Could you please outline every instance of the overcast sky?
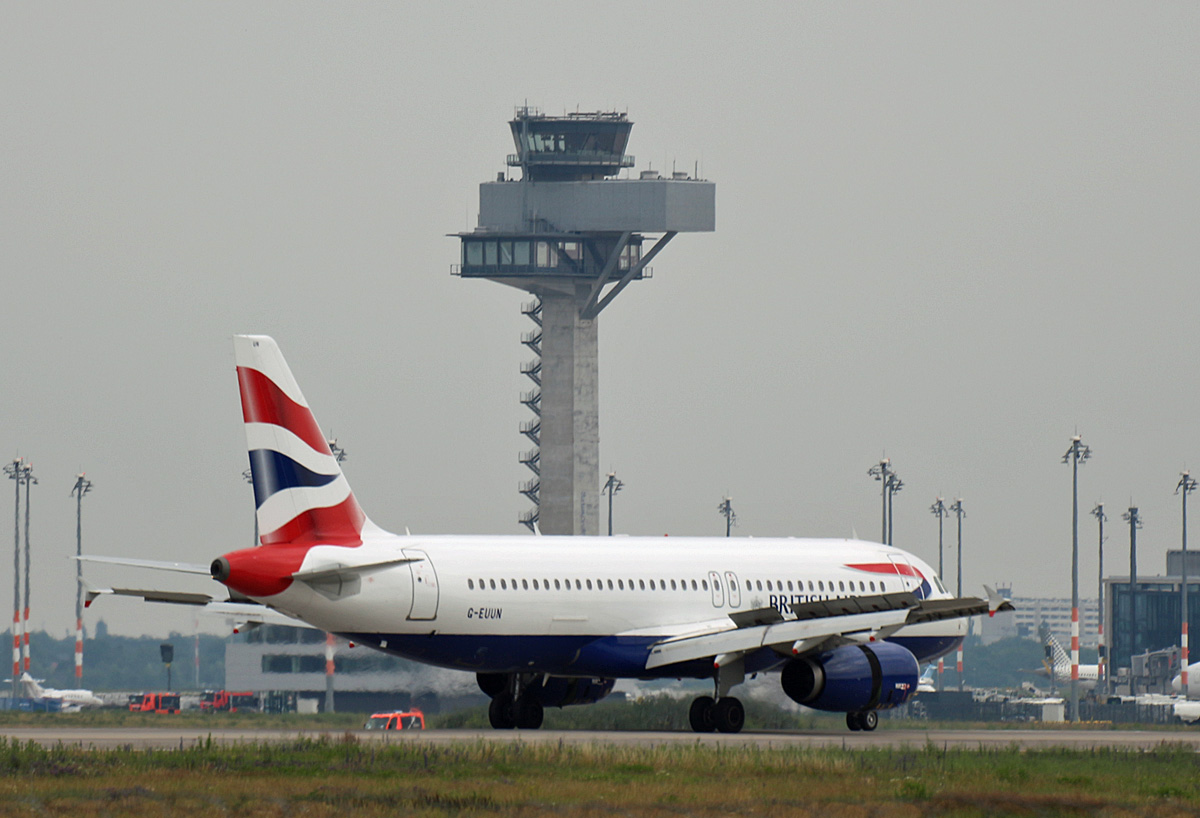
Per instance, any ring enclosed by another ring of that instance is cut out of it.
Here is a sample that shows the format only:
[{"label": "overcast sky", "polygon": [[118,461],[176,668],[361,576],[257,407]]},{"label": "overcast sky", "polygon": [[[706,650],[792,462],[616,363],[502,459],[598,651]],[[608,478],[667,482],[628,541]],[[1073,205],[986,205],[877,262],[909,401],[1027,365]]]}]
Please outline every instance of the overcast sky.
[{"label": "overcast sky", "polygon": [[[880,496],[866,470],[886,453],[906,483],[895,502],[895,543],[937,564],[934,498],[964,498],[964,586],[1010,582],[1018,595],[1070,595],[1071,477],[1060,459],[1077,429],[1096,454],[1080,473],[1082,511],[1102,499],[1111,513],[1107,565],[1128,572],[1128,535],[1119,518],[1132,501],[1143,509],[1140,571],[1157,574],[1180,537],[1178,472],[1200,464],[1196,380],[1200,179],[1200,8],[1191,3],[653,4],[500,4],[158,3],[3,3],[0,57],[0,256],[4,317],[0,363],[0,454],[33,460],[34,627],[62,634],[74,625],[74,475],[82,469],[96,485],[84,504],[85,552],[199,562],[252,542],[253,515],[230,335],[249,332],[276,336],[320,421],[350,452],[345,471],[367,513],[386,529],[419,533],[520,533],[521,423],[523,292],[450,276],[459,242],[444,235],[474,226],[479,183],[495,178],[512,146],[506,123],[525,101],[546,110],[628,110],[636,169],[695,169],[717,184],[717,231],[679,236],[653,263],[654,278],[628,288],[600,318],[601,465],[627,484],[616,500],[616,529],[631,534],[723,534],[717,503],[732,494],[739,536],[879,536]],[[108,599],[91,610],[116,632],[161,634],[194,628],[189,612]],[[193,587],[175,577],[88,567],[93,583]],[[1083,593],[1095,596],[1095,523],[1081,519]],[[8,569],[0,573],[0,610],[10,600]]]}]

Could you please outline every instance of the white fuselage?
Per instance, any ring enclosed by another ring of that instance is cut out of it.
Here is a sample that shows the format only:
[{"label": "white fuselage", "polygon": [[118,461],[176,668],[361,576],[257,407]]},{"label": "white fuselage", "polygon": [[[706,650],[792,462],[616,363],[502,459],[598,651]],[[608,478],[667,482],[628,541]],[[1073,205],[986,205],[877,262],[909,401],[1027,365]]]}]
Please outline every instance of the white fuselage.
[{"label": "white fuselage", "polygon": [[[645,671],[649,645],[668,637],[733,628],[732,614],[773,607],[792,619],[790,604],[906,591],[928,599],[949,598],[932,569],[918,558],[893,547],[854,540],[602,537],[395,536],[371,527],[359,547],[314,546],[305,556],[301,571],[383,562],[403,556],[414,561],[366,572],[351,582],[307,583],[294,581],[285,591],[259,601],[318,627],[399,655],[454,668],[507,672],[534,670],[546,673],[619,676],[688,675],[686,669],[671,666],[656,674]],[[954,648],[966,632],[964,618],[905,627],[890,637],[925,662]],[[785,658],[774,654],[759,657],[754,666],[775,664]],[[711,663],[698,670],[710,676]]]}]

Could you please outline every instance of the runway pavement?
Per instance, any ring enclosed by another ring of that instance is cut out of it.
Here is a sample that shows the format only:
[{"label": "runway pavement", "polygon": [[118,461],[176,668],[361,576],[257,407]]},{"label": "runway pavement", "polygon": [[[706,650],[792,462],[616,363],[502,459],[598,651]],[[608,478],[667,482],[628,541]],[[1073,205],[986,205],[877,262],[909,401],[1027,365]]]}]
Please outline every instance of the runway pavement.
[{"label": "runway pavement", "polygon": [[1018,747],[1023,749],[1066,748],[1078,749],[1111,748],[1144,751],[1167,745],[1200,750],[1200,731],[1146,731],[1097,729],[997,730],[880,730],[872,733],[830,732],[793,733],[773,732],[747,732],[735,735],[628,731],[531,731],[441,730],[390,732],[292,730],[175,728],[167,726],[157,728],[12,727],[0,729],[0,734],[19,742],[33,741],[46,747],[61,744],[88,748],[181,749],[211,740],[216,743],[282,743],[300,738],[381,742],[425,742],[436,745],[457,743],[506,742],[653,747],[665,745],[756,746],[763,748],[820,747],[869,748],[924,747],[976,749]]}]

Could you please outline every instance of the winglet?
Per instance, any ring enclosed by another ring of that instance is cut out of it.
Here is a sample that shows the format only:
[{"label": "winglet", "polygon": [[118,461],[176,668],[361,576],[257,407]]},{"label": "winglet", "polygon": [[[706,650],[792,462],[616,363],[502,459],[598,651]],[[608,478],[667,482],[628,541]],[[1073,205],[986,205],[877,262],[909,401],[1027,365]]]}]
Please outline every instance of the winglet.
[{"label": "winglet", "polygon": [[988,601],[988,611],[989,617],[994,617],[995,613],[1002,611],[1011,611],[1015,609],[1011,602],[999,595],[999,593],[985,583],[984,587]]}]

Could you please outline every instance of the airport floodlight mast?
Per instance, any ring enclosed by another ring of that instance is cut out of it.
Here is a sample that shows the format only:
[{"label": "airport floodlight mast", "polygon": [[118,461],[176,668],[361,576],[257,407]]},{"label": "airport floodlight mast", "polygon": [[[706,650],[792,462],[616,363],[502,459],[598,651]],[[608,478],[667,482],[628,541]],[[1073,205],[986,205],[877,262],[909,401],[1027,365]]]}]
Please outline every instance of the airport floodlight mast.
[{"label": "airport floodlight mast", "polygon": [[1070,709],[1068,716],[1070,721],[1079,722],[1079,619],[1078,610],[1079,604],[1078,567],[1078,467],[1081,462],[1086,462],[1091,456],[1091,449],[1082,443],[1080,435],[1076,434],[1071,439],[1070,447],[1062,458],[1062,463],[1072,465],[1072,585],[1071,652]]},{"label": "airport floodlight mast", "polygon": [[1105,540],[1104,531],[1104,524],[1107,519],[1102,501],[1091,510],[1090,514],[1097,519],[1099,528],[1098,537],[1098,684],[1101,694],[1107,694],[1109,686],[1108,684],[1107,651],[1105,643],[1104,607],[1104,564],[1103,549]]},{"label": "airport floodlight mast", "polygon": [[938,518],[938,575],[944,579],[943,538],[943,521],[948,515],[948,509],[942,497],[937,497],[934,503],[930,508],[930,512]]},{"label": "airport floodlight mast", "polygon": [[613,532],[613,497],[617,493],[624,487],[624,483],[616,476],[615,472],[610,472],[607,476],[607,480],[601,492],[608,494],[608,536],[612,536]]},{"label": "airport floodlight mast", "polygon": [[[957,498],[953,504],[949,507],[949,511],[955,514],[957,523],[957,597],[962,598],[962,519],[966,516],[962,498]],[[957,650],[956,665],[959,692],[963,690],[964,686],[963,669],[963,648],[961,642]]]},{"label": "airport floodlight mast", "polygon": [[83,630],[82,626],[83,596],[82,562],[79,558],[82,554],[82,535],[81,522],[83,497],[89,493],[93,486],[92,482],[86,478],[85,473],[79,473],[70,494],[76,497],[77,505],[77,524],[76,528],[77,542],[76,559],[77,589],[75,610],[76,616],[75,676],[78,681],[82,678],[83,660]]},{"label": "airport floodlight mast", "polygon": [[726,537],[731,537],[731,528],[737,525],[737,516],[732,506],[732,497],[726,495],[718,507],[718,511],[726,519]]},{"label": "airport floodlight mast", "polygon": [[1136,625],[1137,615],[1137,597],[1136,593],[1137,577],[1137,555],[1136,532],[1143,527],[1143,521],[1139,512],[1139,508],[1131,505],[1121,518],[1128,522],[1130,530],[1130,581],[1129,586],[1130,608],[1128,619],[1130,638],[1130,656],[1137,655],[1137,629]]},{"label": "airport floodlight mast", "polygon": [[31,564],[30,527],[30,504],[31,486],[39,483],[33,472],[32,463],[25,463],[21,480],[25,486],[25,517],[24,521],[25,535],[25,546],[24,550],[25,564],[23,642],[23,666],[26,673],[30,671],[31,664],[30,657],[30,632]]},{"label": "airport floodlight mast", "polygon": [[13,650],[12,697],[16,698],[19,694],[20,659],[20,494],[23,472],[24,458],[18,457],[3,466],[4,473],[15,482],[14,521],[14,589]]},{"label": "airport floodlight mast", "polygon": [[881,482],[881,496],[882,500],[881,517],[881,535],[880,542],[886,544],[888,540],[888,503],[889,483],[892,472],[889,458],[884,458],[868,469],[868,475],[874,478],[877,482]]},{"label": "airport floodlight mast", "polygon": [[904,484],[901,478],[894,472],[890,474],[885,486],[887,493],[887,537],[886,542],[889,546],[894,544],[893,535],[893,513],[894,495],[902,490]]},{"label": "airport floodlight mast", "polygon": [[510,179],[508,170],[480,185],[478,221],[474,231],[452,234],[461,240],[461,262],[452,266],[453,275],[502,283],[529,292],[536,298],[521,308],[537,327],[521,339],[537,356],[520,368],[535,384],[520,400],[536,416],[518,430],[534,442],[534,448],[518,458],[535,476],[518,488],[535,506],[518,519],[521,524],[550,535],[596,535],[600,533],[599,407],[598,398],[598,316],[631,282],[652,277],[648,263],[680,232],[712,232],[715,228],[715,185],[678,172],[667,178],[647,169],[634,178],[615,178],[625,169],[634,167],[634,158],[625,153],[633,123],[621,112],[571,113],[556,117],[523,105],[508,124],[517,152],[507,157],[507,167],[520,170],[520,179]]},{"label": "airport floodlight mast", "polygon": [[1176,488],[1176,494],[1181,495],[1182,505],[1181,615],[1181,691],[1186,699],[1188,695],[1189,624],[1188,575],[1187,552],[1187,495],[1196,490],[1198,484],[1195,478],[1191,477],[1189,471],[1185,470],[1182,474]]}]

